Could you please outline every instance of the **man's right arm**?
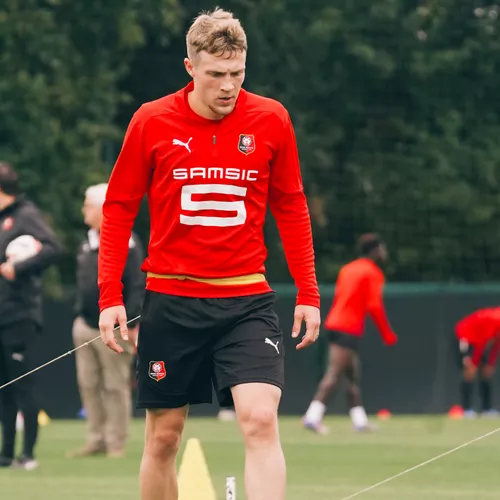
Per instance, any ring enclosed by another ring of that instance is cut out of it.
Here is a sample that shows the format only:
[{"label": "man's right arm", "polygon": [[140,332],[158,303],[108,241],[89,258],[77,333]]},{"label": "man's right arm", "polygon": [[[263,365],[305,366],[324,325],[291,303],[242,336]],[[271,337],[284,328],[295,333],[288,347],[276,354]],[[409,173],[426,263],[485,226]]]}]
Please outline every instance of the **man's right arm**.
[{"label": "man's right arm", "polygon": [[144,113],[141,108],[133,117],[128,127],[120,153],[109,180],[106,198],[103,208],[103,217],[100,236],[100,242],[98,266],[98,282],[100,290],[99,306],[101,311],[110,307],[123,305],[123,290],[122,277],[127,259],[132,228],[142,200],[147,191],[151,175],[150,155],[148,151],[144,133]]}]

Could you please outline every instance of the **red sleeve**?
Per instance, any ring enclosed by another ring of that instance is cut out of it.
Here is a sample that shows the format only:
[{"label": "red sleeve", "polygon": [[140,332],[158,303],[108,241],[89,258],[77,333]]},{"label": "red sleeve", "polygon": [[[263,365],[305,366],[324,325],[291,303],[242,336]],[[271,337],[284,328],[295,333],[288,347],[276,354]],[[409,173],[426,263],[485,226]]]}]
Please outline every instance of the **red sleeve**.
[{"label": "red sleeve", "polygon": [[137,112],[132,119],[126,132],[122,148],[110,177],[105,202],[103,206],[103,217],[100,235],[100,243],[98,263],[98,284],[100,288],[99,306],[101,311],[106,308],[117,305],[123,305],[122,289],[123,291],[122,277],[128,255],[131,231],[142,200],[147,190],[151,172],[148,157],[145,153],[143,130],[144,125],[140,117],[140,112]]},{"label": "red sleeve", "polygon": [[396,337],[392,329],[386,314],[383,302],[383,292],[384,280],[379,275],[374,274],[369,276],[368,280],[367,301],[367,308],[370,315],[377,327],[383,340],[388,345],[395,343]]},{"label": "red sleeve", "polygon": [[315,271],[315,265],[311,225],[307,201],[304,193],[295,136],[292,124],[286,109],[282,118],[282,130],[278,149],[272,162],[269,189],[269,205],[278,227],[289,269],[298,290],[296,304],[320,307],[320,300]]}]

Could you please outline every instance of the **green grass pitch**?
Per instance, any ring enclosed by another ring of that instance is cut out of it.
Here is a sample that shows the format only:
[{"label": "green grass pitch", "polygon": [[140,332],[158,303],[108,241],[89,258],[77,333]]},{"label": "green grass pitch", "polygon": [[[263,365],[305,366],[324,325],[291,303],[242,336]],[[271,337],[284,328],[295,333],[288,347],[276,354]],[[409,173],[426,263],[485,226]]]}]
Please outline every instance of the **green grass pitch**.
[{"label": "green grass pitch", "polygon": [[[288,489],[287,500],[339,500],[355,492],[493,430],[500,425],[500,420],[455,421],[442,417],[395,417],[390,420],[379,422],[379,432],[372,434],[355,434],[346,417],[333,417],[326,420],[331,432],[324,438],[301,429],[299,418],[283,417],[280,422],[281,435],[288,466]],[[31,472],[16,470],[0,470],[0,499],[5,500],[138,500],[138,472],[144,433],[143,420],[135,420],[132,425],[126,458],[113,460],[101,458],[65,459],[66,451],[82,444],[84,433],[84,423],[80,421],[54,421],[42,430],[38,453],[41,468]],[[359,500],[491,500],[500,498],[500,437],[499,433],[360,496]],[[213,419],[192,418],[188,421],[182,452],[187,438],[194,437],[200,439],[219,500],[224,500],[225,476],[236,475],[238,500],[244,500],[243,487],[243,449],[236,422],[223,423]]]}]

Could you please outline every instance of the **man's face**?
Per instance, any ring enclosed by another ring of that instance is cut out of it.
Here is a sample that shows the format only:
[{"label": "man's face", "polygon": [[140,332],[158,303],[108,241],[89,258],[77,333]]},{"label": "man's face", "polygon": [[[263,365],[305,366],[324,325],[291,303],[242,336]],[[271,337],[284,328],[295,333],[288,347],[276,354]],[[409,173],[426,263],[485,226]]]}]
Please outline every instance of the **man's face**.
[{"label": "man's face", "polygon": [[384,264],[387,260],[389,257],[389,253],[387,252],[387,248],[384,243],[381,243],[374,252],[374,260],[380,264]]},{"label": "man's face", "polygon": [[245,77],[246,52],[235,52],[228,58],[226,54],[220,55],[213,55],[206,52],[199,52],[193,60],[185,59],[186,70],[193,78],[196,98],[203,107],[207,109],[207,117],[214,119],[220,119],[232,112],[234,108]]},{"label": "man's face", "polygon": [[86,225],[94,229],[99,229],[101,224],[102,216],[102,207],[98,206],[91,202],[86,198],[82,207],[82,212],[84,217],[84,221]]}]

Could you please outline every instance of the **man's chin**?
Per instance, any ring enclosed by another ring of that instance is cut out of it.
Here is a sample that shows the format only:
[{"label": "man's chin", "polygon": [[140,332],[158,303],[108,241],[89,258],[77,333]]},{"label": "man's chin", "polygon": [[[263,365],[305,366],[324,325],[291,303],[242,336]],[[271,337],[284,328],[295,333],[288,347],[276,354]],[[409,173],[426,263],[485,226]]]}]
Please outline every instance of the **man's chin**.
[{"label": "man's chin", "polygon": [[220,116],[226,116],[230,114],[234,109],[234,105],[230,105],[232,106],[212,106],[211,109],[214,113]]}]

